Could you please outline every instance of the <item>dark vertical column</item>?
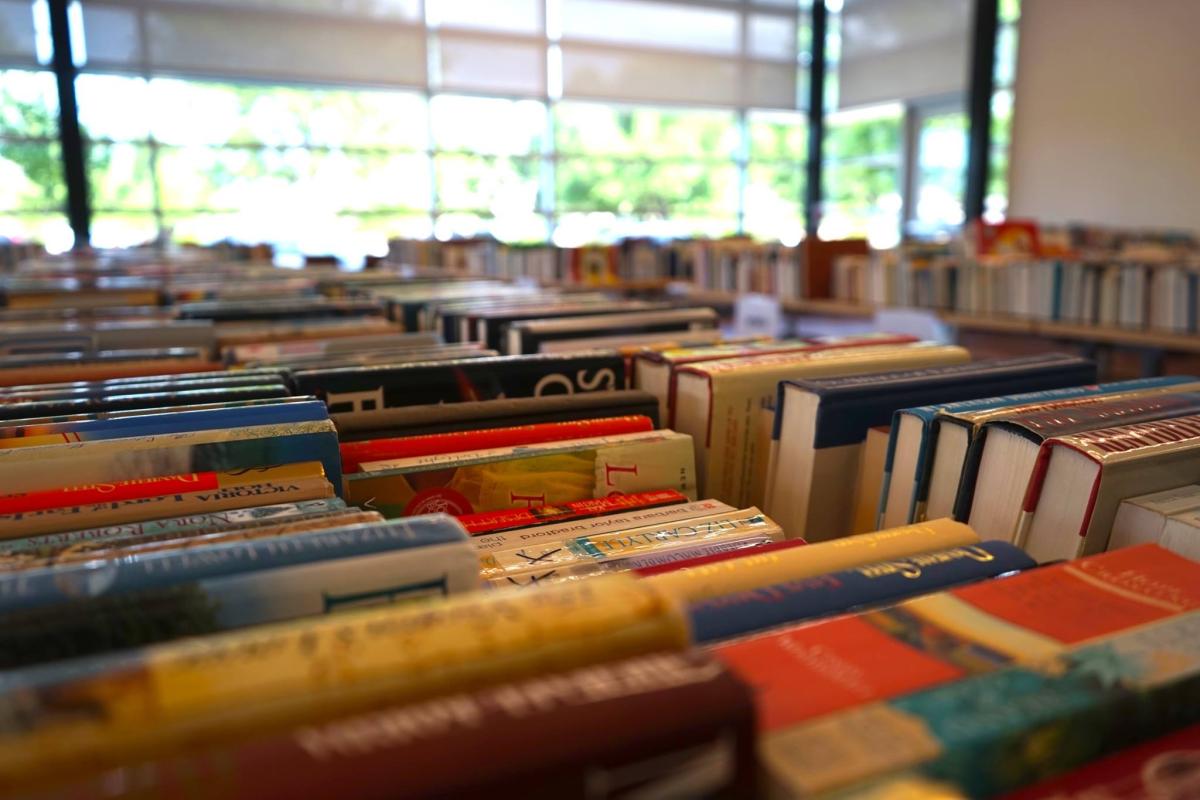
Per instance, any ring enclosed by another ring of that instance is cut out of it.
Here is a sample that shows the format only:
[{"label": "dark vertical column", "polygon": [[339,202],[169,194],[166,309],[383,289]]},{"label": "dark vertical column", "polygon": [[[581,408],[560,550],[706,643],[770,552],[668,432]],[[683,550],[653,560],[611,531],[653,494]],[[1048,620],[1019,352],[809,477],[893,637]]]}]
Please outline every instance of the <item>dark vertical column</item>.
[{"label": "dark vertical column", "polygon": [[969,127],[968,154],[964,211],[967,220],[978,219],[983,213],[989,175],[990,155],[991,103],[994,87],[994,73],[996,40],[998,21],[998,0],[974,0],[969,95]]},{"label": "dark vertical column", "polygon": [[64,173],[67,189],[67,208],[69,222],[74,232],[76,246],[86,246],[90,239],[90,212],[83,140],[79,123],[75,89],[76,68],[72,57],[71,36],[68,18],[68,0],[49,0],[49,9],[53,47],[53,66],[57,83],[59,106],[59,131]]},{"label": "dark vertical column", "polygon": [[822,180],[825,98],[827,13],[824,0],[813,0],[811,14],[811,59],[809,73],[808,132],[805,197],[806,233],[809,238],[815,238],[820,220],[820,211],[823,200]]}]

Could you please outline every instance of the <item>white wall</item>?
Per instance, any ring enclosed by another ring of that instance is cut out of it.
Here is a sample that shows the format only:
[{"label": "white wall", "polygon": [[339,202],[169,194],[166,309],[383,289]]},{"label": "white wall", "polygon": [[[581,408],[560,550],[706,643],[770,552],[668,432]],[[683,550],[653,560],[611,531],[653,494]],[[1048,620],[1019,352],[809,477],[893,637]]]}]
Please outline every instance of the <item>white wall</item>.
[{"label": "white wall", "polygon": [[1200,230],[1200,0],[1023,0],[1010,163],[1010,216],[1023,216],[1051,222],[1079,221],[1101,224]]}]

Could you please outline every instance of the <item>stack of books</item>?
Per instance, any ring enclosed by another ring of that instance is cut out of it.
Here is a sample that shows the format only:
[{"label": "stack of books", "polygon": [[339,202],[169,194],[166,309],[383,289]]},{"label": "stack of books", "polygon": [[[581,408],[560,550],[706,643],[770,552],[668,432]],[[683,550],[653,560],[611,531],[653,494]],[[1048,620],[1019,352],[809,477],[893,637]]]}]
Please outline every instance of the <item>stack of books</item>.
[{"label": "stack of books", "polygon": [[[55,281],[145,282],[144,309],[65,317],[71,286],[48,285],[5,330],[11,353],[39,361],[10,367],[0,399],[0,795],[16,798],[266,798],[990,796],[1021,789],[1031,797],[1125,780],[1182,781],[1174,752],[1195,742],[1200,713],[1200,575],[1191,523],[1200,501],[1200,379],[1181,377],[1096,386],[1093,363],[1064,355],[974,362],[966,350],[883,333],[812,341],[726,340],[713,311],[397,270],[359,276],[271,270],[238,262],[205,262],[228,288],[185,263],[114,260],[100,268],[55,262]],[[42,265],[14,275],[14,287],[47,280]],[[266,294],[255,301],[235,286],[239,269]]]}]

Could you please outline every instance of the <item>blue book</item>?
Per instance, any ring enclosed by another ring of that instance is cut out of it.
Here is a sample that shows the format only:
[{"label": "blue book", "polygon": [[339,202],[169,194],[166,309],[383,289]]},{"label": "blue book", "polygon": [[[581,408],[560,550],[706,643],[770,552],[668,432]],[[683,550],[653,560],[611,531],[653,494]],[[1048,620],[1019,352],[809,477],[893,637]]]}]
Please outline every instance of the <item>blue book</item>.
[{"label": "blue book", "polygon": [[331,613],[343,609],[443,596],[476,590],[479,586],[479,556],[462,526],[448,515],[434,515],[206,545],[200,543],[129,556],[0,574],[0,665],[7,667],[98,653],[191,635]]},{"label": "blue book", "polygon": [[[772,449],[763,510],[783,527],[788,536],[820,541],[875,529],[881,474],[879,459],[861,451],[871,429],[889,424],[897,410],[932,402],[943,402],[990,396],[1023,388],[1051,388],[1095,381],[1095,363],[1072,355],[1050,354],[883,373],[780,382],[776,396]],[[870,445],[886,441],[881,434]]]},{"label": "blue book", "polygon": [[[1043,390],[901,409],[893,417],[880,496],[878,526],[882,528],[899,526],[921,520],[951,515],[957,490],[957,479],[966,455],[968,438],[959,442],[957,435],[952,442],[962,450],[954,472],[955,459],[943,460],[942,450],[948,450],[952,443],[946,441],[944,426],[961,415],[964,420],[972,413],[1021,405],[1054,401],[1086,396],[1153,390],[1195,382],[1197,378],[1190,376],[1167,376],[1101,384],[1077,381],[1060,384],[1064,388],[1042,387]],[[947,502],[929,503],[931,479],[943,482],[943,473],[954,478],[954,488]]]},{"label": "blue book", "polygon": [[887,603],[969,582],[990,578],[1036,567],[1036,563],[1019,548],[1004,542],[984,542],[977,544],[911,556],[708,599],[690,605],[688,611],[697,643],[709,643],[747,634],[773,627],[872,605]]}]

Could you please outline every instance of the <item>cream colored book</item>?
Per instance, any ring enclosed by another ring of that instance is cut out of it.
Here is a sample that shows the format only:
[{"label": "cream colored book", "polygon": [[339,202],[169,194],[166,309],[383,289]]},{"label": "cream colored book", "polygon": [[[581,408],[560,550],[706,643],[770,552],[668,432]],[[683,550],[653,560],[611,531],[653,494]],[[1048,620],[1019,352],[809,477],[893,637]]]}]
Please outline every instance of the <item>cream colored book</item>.
[{"label": "cream colored book", "polygon": [[1107,549],[1115,550],[1140,544],[1159,543],[1169,518],[1200,508],[1200,484],[1190,484],[1185,486],[1125,499],[1121,504],[1114,519]]},{"label": "cream colored book", "polygon": [[742,507],[752,504],[753,487],[765,484],[770,448],[769,430],[759,417],[760,410],[773,399],[781,380],[871,373],[966,362],[970,356],[964,348],[923,343],[821,350],[691,364],[678,370],[675,418],[675,429],[694,437],[700,493]]},{"label": "cream colored book", "polygon": [[869,532],[875,530],[885,462],[890,435],[890,426],[879,426],[869,429],[860,457],[854,497],[854,513],[850,533],[856,534]]}]

